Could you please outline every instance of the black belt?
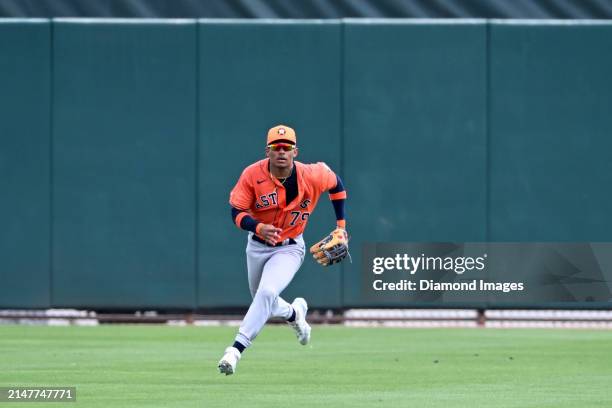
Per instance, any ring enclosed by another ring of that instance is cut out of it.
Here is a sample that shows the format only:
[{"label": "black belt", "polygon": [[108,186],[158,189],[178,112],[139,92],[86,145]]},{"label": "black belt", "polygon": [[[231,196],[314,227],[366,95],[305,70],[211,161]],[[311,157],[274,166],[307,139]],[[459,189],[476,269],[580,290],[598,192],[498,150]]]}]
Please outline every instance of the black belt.
[{"label": "black belt", "polygon": [[297,244],[297,242],[292,238],[287,239],[274,245],[272,245],[267,242],[261,238],[254,234],[253,233],[252,238],[253,240],[270,247],[278,247],[286,245],[290,245]]}]

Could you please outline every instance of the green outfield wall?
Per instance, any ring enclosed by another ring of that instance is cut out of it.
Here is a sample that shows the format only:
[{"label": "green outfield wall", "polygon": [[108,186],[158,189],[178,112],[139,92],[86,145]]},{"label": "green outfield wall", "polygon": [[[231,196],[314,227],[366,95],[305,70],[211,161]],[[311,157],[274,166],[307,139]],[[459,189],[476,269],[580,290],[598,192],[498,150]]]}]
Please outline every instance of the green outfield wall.
[{"label": "green outfield wall", "polygon": [[[298,160],[306,162],[322,161],[341,172],[341,52],[341,25],[337,22],[298,24],[279,22],[267,24],[258,22],[239,24],[213,20],[200,23],[198,36],[199,144],[199,200],[198,205],[199,221],[197,303],[200,307],[247,305],[250,298],[246,274],[245,249],[247,234],[231,224],[228,195],[245,166],[264,157],[266,130],[280,123],[290,124],[297,130],[300,149]],[[311,294],[311,302],[337,307],[342,305],[341,273],[324,270],[315,263],[306,261],[285,295],[291,298],[304,290]],[[320,203],[305,234],[306,240],[311,242],[319,239],[336,224],[331,203],[325,198]]]},{"label": "green outfield wall", "polygon": [[51,24],[43,19],[27,23],[0,21],[0,183],[3,193],[0,202],[0,307],[48,307],[52,304],[50,288],[52,275],[50,264],[51,241],[50,237],[51,185],[50,165],[51,125],[50,101],[51,95]]},{"label": "green outfield wall", "polygon": [[[266,129],[282,122],[297,129],[301,162],[325,161],[344,178],[348,193],[347,212],[354,262],[321,269],[309,258],[283,296],[306,295],[312,307],[368,306],[361,296],[360,246],[367,241],[561,241],[612,241],[612,159],[612,22],[560,22],[473,20],[248,20],[0,20],[0,178],[4,193],[0,205],[0,308],[195,309],[249,305],[245,255],[246,234],[232,225],[227,195],[245,166],[263,157]],[[309,243],[315,242],[334,226],[333,208],[323,196],[304,236]]]}]

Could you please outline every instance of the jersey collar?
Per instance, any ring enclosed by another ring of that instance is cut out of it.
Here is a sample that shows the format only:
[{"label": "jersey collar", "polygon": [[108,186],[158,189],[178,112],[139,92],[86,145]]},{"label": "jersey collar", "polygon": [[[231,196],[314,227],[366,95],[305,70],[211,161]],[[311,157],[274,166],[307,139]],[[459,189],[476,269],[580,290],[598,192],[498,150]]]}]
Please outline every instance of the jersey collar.
[{"label": "jersey collar", "polygon": [[[295,171],[297,172],[298,196],[294,199],[290,205],[285,207],[282,211],[287,211],[291,210],[297,206],[303,199],[305,191],[304,176],[304,167],[303,163],[294,160]],[[284,188],[284,186],[280,183],[276,177],[272,176],[269,170],[269,157],[260,161],[260,168],[272,181],[277,187]]]},{"label": "jersey collar", "polygon": [[[260,161],[260,165],[261,169],[270,180],[278,187],[284,188],[283,184],[275,177],[271,175],[269,168],[269,163],[270,159],[267,158]],[[303,172],[302,163],[294,160],[294,165],[296,173],[297,171],[297,176],[298,186],[302,185],[303,177]],[[300,193],[301,189],[299,190],[298,198],[301,194]]]}]

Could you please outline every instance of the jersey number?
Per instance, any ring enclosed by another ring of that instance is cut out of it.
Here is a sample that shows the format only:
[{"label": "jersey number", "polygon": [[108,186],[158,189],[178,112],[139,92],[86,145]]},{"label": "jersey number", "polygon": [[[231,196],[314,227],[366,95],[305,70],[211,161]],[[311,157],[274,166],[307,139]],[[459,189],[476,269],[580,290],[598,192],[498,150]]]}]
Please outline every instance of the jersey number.
[{"label": "jersey number", "polygon": [[296,223],[300,217],[302,221],[306,221],[308,218],[310,214],[311,213],[306,212],[302,213],[299,211],[292,211],[291,214],[293,218],[289,225],[293,226],[297,224]]}]

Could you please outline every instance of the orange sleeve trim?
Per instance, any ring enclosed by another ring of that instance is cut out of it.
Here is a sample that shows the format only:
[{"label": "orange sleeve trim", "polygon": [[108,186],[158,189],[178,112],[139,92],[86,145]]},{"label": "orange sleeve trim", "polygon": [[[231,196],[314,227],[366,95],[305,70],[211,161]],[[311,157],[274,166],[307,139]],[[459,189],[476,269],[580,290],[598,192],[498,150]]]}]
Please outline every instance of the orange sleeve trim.
[{"label": "orange sleeve trim", "polygon": [[261,230],[264,224],[260,222],[260,223],[257,224],[256,229],[256,234],[261,235]]},{"label": "orange sleeve trim", "polygon": [[330,201],[331,200],[336,200],[345,199],[347,198],[347,194],[346,191],[340,191],[340,192],[332,194],[329,194]]},{"label": "orange sleeve trim", "polygon": [[336,221],[337,227],[344,229],[346,229],[346,221],[344,220],[338,220]]},{"label": "orange sleeve trim", "polygon": [[248,215],[248,213],[246,212],[241,212],[236,216],[235,223],[238,228],[241,228],[241,223],[242,219]]}]

